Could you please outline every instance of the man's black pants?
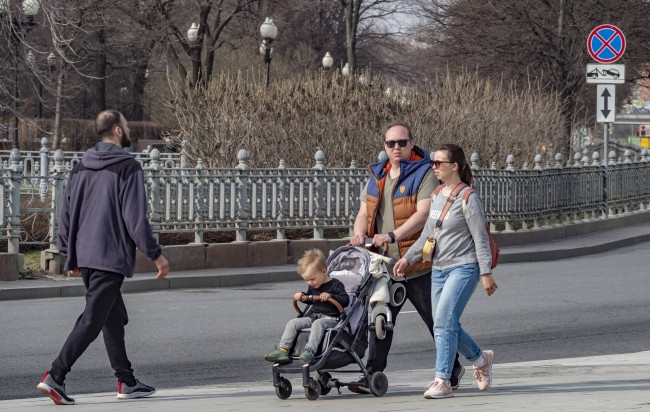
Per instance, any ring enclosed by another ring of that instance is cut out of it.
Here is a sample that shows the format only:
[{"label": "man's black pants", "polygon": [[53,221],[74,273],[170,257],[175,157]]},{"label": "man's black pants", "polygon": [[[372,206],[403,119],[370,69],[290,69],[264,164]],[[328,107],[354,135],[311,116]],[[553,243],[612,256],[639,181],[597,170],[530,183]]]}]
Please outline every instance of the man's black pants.
[{"label": "man's black pants", "polygon": [[133,386],[135,379],[126,352],[124,327],[128,322],[127,311],[120,290],[125,277],[121,274],[86,268],[81,268],[83,280],[86,290],[86,305],[83,313],[79,316],[60,353],[53,363],[49,374],[64,380],[73,365],[95,339],[102,332],[109,360],[118,380]]},{"label": "man's black pants", "polygon": [[[433,317],[431,303],[431,273],[411,279],[404,283],[406,290],[406,297],[413,305],[426,325],[427,328],[433,339]],[[386,335],[384,339],[377,339],[375,331],[369,331],[369,345],[367,367],[370,373],[380,371],[384,371],[387,365],[387,360],[393,338],[393,331],[386,331]],[[396,324],[396,319],[403,305],[396,307],[389,305],[389,310],[392,312],[393,324]],[[455,361],[455,368],[459,362],[457,353]]]}]

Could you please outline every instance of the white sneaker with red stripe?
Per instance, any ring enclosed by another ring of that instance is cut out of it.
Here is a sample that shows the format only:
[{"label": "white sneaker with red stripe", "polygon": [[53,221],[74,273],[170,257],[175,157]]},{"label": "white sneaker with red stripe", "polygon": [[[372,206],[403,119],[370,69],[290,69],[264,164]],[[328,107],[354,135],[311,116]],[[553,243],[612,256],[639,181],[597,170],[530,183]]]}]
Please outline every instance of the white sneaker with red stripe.
[{"label": "white sneaker with red stripe", "polygon": [[118,380],[118,390],[117,399],[132,399],[144,397],[149,396],[155,393],[155,388],[149,386],[137,380],[135,386],[130,386]]},{"label": "white sneaker with red stripe", "polygon": [[48,371],[46,371],[43,376],[42,380],[37,386],[38,390],[44,394],[52,399],[55,404],[62,405],[74,405],[75,403],[74,399],[67,396],[65,390],[65,385],[60,385],[56,383]]}]

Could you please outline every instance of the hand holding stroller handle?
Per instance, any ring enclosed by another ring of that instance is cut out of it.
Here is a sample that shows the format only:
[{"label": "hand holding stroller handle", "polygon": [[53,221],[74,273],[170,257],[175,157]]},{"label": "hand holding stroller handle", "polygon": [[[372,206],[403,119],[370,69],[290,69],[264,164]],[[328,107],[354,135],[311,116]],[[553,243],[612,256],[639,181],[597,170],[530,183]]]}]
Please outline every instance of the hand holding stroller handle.
[{"label": "hand holding stroller handle", "polygon": [[[342,315],[344,313],[344,309],[340,303],[331,297],[327,299],[327,301],[333,304],[339,311]],[[293,301],[293,305],[295,309],[298,313],[302,313],[298,305],[298,301],[294,297]],[[302,302],[306,302],[308,298],[307,297],[304,293],[301,297],[300,301]],[[312,297],[314,301],[321,301],[320,296],[316,295]]]}]

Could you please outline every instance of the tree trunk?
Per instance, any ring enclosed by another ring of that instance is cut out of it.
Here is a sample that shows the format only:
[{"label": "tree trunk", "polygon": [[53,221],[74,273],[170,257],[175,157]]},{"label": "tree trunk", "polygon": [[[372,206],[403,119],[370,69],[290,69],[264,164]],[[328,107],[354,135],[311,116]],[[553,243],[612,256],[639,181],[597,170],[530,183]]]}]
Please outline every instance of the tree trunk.
[{"label": "tree trunk", "polygon": [[132,89],[133,89],[132,97],[134,104],[131,120],[142,121],[144,120],[144,108],[142,103],[146,81],[146,74],[148,66],[148,61],[151,55],[151,53],[156,44],[155,40],[150,39],[145,42],[141,49],[139,58],[135,73],[135,77]]},{"label": "tree trunk", "polygon": [[59,148],[61,140],[62,109],[62,100],[64,77],[64,65],[62,62],[59,66],[58,80],[56,97],[55,116],[53,135],[54,135],[53,139],[52,150],[55,151]]},{"label": "tree trunk", "polygon": [[359,8],[362,0],[348,0],[346,7],[346,35],[347,61],[349,68],[349,73],[352,74],[356,71],[356,31]]},{"label": "tree trunk", "polygon": [[99,45],[99,49],[100,51],[96,61],[97,69],[97,80],[95,81],[96,87],[96,95],[95,104],[98,112],[106,110],[106,68],[107,64],[106,47],[106,37],[104,28],[102,27],[97,34],[97,38]]}]

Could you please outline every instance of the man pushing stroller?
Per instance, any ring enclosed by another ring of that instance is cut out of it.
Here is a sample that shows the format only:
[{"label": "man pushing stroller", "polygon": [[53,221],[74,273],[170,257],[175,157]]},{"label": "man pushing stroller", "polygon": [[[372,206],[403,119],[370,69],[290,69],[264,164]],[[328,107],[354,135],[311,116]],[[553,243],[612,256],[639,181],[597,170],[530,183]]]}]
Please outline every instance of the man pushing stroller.
[{"label": "man pushing stroller", "polygon": [[349,303],[349,296],[342,282],[328,276],[325,254],[320,249],[309,249],[298,262],[297,271],[309,286],[306,292],[298,292],[294,295],[294,299],[312,306],[307,316],[303,316],[301,312],[298,317],[289,321],[286,326],[278,346],[263,356],[266,361],[283,364],[290,362],[289,353],[296,337],[301,330],[311,328],[308,341],[299,359],[307,364],[311,363],[316,355],[321,340],[326,330],[338,324],[340,312],[338,308],[327,299],[335,299],[344,309]]}]

